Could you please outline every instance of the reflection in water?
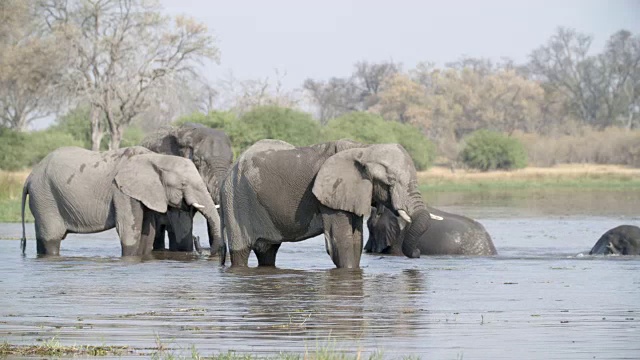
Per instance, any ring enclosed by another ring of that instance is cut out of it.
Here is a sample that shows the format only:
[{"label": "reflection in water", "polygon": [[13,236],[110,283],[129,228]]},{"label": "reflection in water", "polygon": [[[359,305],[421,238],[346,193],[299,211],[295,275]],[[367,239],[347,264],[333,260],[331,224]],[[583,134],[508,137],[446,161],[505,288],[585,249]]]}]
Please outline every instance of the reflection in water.
[{"label": "reflection in water", "polygon": [[[322,237],[282,246],[278,255],[278,268],[220,268],[217,258],[206,254],[156,253],[145,259],[121,258],[116,232],[68,237],[61,246],[62,257],[36,258],[34,240],[29,241],[25,258],[20,253],[18,240],[21,230],[19,224],[0,224],[0,240],[0,244],[0,340],[15,344],[32,344],[55,337],[63,344],[124,345],[146,348],[155,347],[157,338],[186,357],[192,344],[204,355],[231,350],[269,355],[281,351],[298,353],[324,346],[367,356],[380,349],[388,359],[411,354],[422,358],[563,359],[606,358],[638,358],[640,327],[640,257],[575,256],[590,249],[603,232],[623,222],[640,225],[639,215],[622,204],[617,214],[610,205],[595,206],[596,199],[607,204],[606,196],[599,194],[590,202],[575,194],[551,201],[558,209],[538,205],[528,208],[538,200],[515,201],[517,194],[477,199],[463,196],[450,205],[433,204],[448,211],[462,209],[464,214],[478,219],[489,231],[500,254],[495,257],[423,257],[419,259],[363,254],[360,270],[335,269],[326,253]],[[195,232],[206,234],[206,223],[200,219],[195,225]],[[625,203],[618,191],[608,197]],[[33,225],[27,226],[28,237],[33,238]],[[637,200],[637,192],[625,196]],[[569,215],[548,216],[553,212]]]}]

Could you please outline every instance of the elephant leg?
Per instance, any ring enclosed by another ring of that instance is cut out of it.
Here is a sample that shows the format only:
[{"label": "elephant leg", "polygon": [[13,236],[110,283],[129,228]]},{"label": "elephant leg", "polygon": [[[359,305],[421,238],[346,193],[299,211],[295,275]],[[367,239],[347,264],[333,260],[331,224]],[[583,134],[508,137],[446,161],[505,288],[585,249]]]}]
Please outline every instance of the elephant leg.
[{"label": "elephant leg", "polygon": [[57,256],[59,255],[61,239],[60,240],[54,239],[56,240],[44,240],[40,238],[36,238],[37,248],[37,255],[52,255]]},{"label": "elephant leg", "polygon": [[194,248],[197,253],[201,253],[202,250],[201,249],[199,236],[193,236],[193,240]]},{"label": "elephant leg", "polygon": [[190,252],[194,250],[193,231],[193,214],[189,211],[185,211],[183,210],[170,208],[167,212],[169,227],[168,225],[169,239],[169,249],[172,251],[183,251]]},{"label": "elephant leg", "polygon": [[230,249],[229,253],[230,253],[231,266],[233,267],[238,266],[243,267],[247,267],[248,265],[248,261],[251,250],[251,249],[252,248],[249,247],[238,250],[236,250]]},{"label": "elephant leg", "polygon": [[165,250],[165,232],[167,229],[166,219],[166,215],[158,213],[153,213],[155,218],[155,234],[153,244],[153,250]]},{"label": "elephant leg", "polygon": [[257,258],[259,266],[275,266],[277,252],[281,244],[272,244],[259,240],[254,244],[253,250]]},{"label": "elephant leg", "polygon": [[140,245],[141,255],[145,255],[149,254],[154,250],[156,237],[156,232],[158,229],[157,221],[158,219],[155,212],[149,211],[145,211],[143,216],[142,233],[141,231]]},{"label": "elephant leg", "polygon": [[66,227],[62,224],[56,224],[50,225],[50,224],[43,226],[36,223],[36,233],[37,255],[52,255],[56,256],[59,255],[61,241],[66,237]]},{"label": "elephant leg", "polygon": [[116,190],[113,197],[116,219],[116,230],[120,238],[122,249],[122,256],[138,256],[143,254],[145,250],[145,246],[141,246],[141,238],[144,219],[144,212],[142,204],[138,201]]}]

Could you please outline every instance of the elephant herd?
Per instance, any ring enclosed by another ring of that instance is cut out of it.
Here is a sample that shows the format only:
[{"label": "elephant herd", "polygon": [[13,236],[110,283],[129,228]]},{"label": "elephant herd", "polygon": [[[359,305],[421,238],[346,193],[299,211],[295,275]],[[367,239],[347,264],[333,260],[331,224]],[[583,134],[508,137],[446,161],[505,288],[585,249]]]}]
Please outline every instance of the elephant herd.
[{"label": "elephant herd", "polygon": [[[75,147],[63,147],[52,152],[34,167],[24,184],[22,199],[22,252],[26,245],[24,214],[27,195],[30,209],[34,217],[38,255],[58,255],[61,241],[70,233],[93,233],[116,227],[124,256],[140,256],[165,248],[165,230],[169,239],[169,251],[192,251],[200,243],[193,237],[193,217],[198,211],[206,218],[211,255],[218,255],[224,265],[228,248],[232,266],[247,266],[250,253],[254,252],[260,266],[274,266],[278,250],[283,242],[295,242],[324,234],[326,251],[338,268],[358,268],[363,248],[363,221],[368,216],[369,239],[363,250],[373,253],[384,253],[415,258],[421,255],[493,255],[498,254],[490,236],[479,222],[463,216],[444,212],[427,205],[419,192],[415,167],[408,153],[398,144],[363,144],[347,140],[339,140],[299,148],[280,140],[260,140],[243,152],[234,163],[230,140],[224,132],[197,124],[185,124],[179,127],[165,127],[146,137],[139,146],[104,152],[95,152]],[[606,232],[591,250],[591,254],[640,255],[640,227],[624,225]]]}]

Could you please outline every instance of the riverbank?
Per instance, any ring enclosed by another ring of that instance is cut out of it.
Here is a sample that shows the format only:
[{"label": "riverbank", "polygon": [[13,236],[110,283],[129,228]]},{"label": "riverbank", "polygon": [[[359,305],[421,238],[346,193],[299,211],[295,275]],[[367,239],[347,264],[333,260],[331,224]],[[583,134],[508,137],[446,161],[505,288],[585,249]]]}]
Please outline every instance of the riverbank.
[{"label": "riverbank", "polygon": [[[570,164],[564,164],[551,167],[533,167],[512,171],[504,171],[482,172],[436,166],[418,173],[420,189],[423,193],[451,192],[472,192],[505,189],[544,189],[577,188],[586,189],[635,190],[640,191],[640,168],[632,168],[616,165]],[[20,222],[20,218],[22,186],[30,171],[14,172],[6,172],[0,171],[0,222]],[[26,210],[26,221],[33,222],[33,218],[30,212]]]},{"label": "riverbank", "polygon": [[418,173],[420,188],[423,192],[461,191],[476,191],[506,189],[548,188],[552,189],[567,188],[640,190],[640,168],[632,168],[616,165],[567,164],[550,167],[530,167],[513,171],[502,171],[482,172],[460,169],[453,169],[437,166]]}]

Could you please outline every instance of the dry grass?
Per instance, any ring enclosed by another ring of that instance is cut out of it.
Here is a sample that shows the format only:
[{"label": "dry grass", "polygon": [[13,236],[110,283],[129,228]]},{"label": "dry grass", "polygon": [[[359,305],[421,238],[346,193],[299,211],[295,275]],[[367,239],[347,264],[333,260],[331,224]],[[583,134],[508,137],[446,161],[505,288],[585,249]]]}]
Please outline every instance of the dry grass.
[{"label": "dry grass", "polygon": [[511,171],[499,171],[483,172],[471,170],[457,169],[453,171],[449,168],[439,166],[433,167],[426,171],[418,172],[419,182],[436,180],[449,181],[500,180],[507,180],[511,179],[524,180],[533,180],[546,177],[581,178],[587,176],[600,176],[609,175],[617,177],[624,176],[636,176],[640,178],[640,168],[634,168],[618,165],[576,164],[563,164],[550,167],[529,167],[522,169]]},{"label": "dry grass", "polygon": [[518,188],[567,188],[620,189],[625,190],[640,189],[640,168],[634,168],[617,165],[573,164],[565,164],[551,167],[528,167],[520,170],[483,172],[459,169],[452,172],[450,168],[440,167],[435,167],[423,172],[418,173],[418,178],[421,190],[426,191],[482,191],[495,189]]},{"label": "dry grass", "polygon": [[640,167],[640,131],[636,130],[630,131],[621,128],[613,127],[602,130],[597,130],[583,127],[578,135],[566,135],[544,136],[536,134],[526,134],[518,133],[514,134],[524,145],[527,150],[530,165],[543,166],[550,166],[555,164],[578,163],[613,164],[620,164]]}]

